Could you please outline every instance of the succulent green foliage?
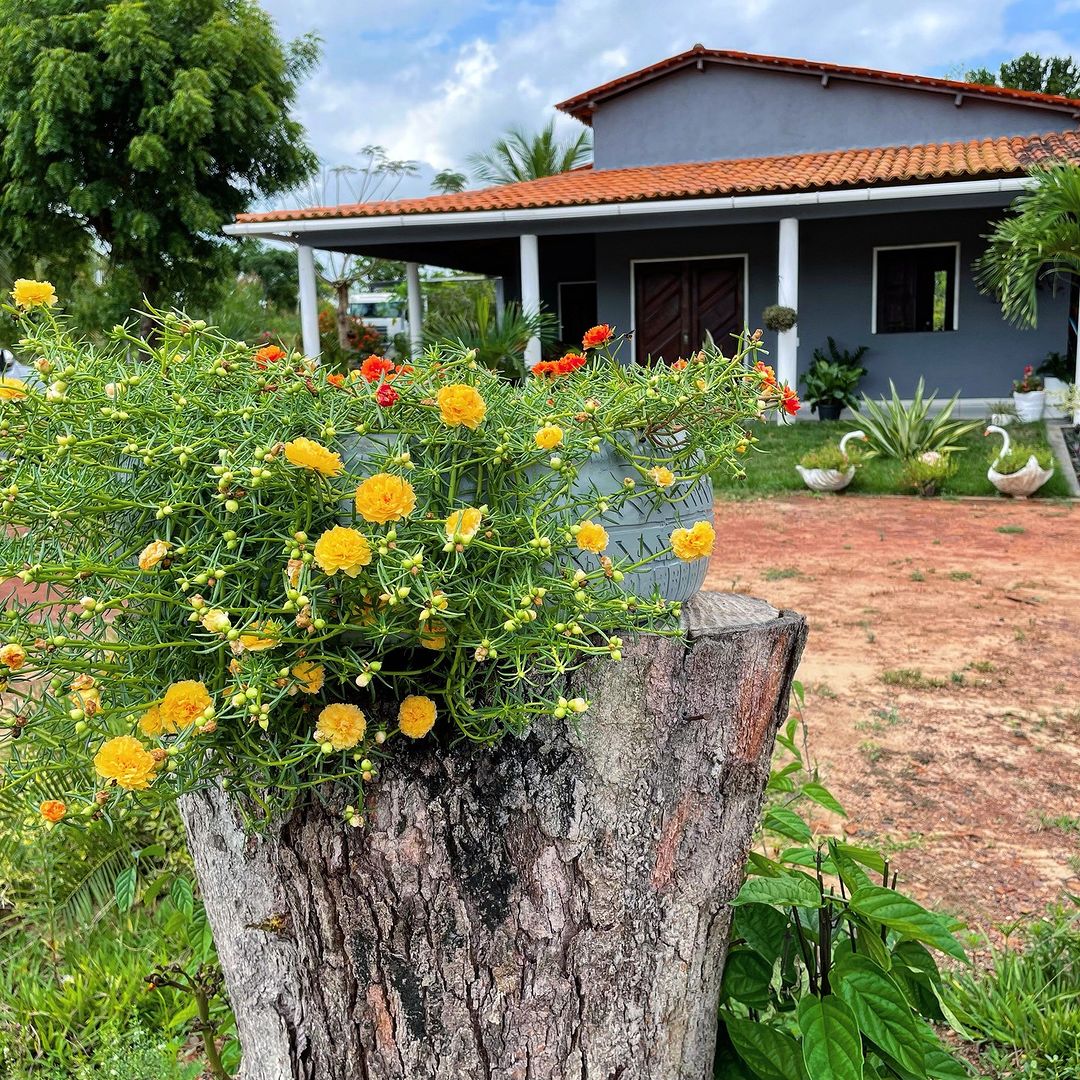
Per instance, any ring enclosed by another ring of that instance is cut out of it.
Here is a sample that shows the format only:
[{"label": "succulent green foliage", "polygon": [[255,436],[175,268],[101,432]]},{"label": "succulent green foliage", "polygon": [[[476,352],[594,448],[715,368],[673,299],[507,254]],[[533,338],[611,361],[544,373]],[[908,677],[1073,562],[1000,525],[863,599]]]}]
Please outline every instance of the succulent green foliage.
[{"label": "succulent green foliage", "polygon": [[289,190],[310,173],[316,164],[299,123],[290,116],[300,81],[318,58],[317,42],[307,37],[283,46],[268,15],[249,0],[0,0],[0,197],[0,248],[9,253],[13,274],[32,274],[36,265],[62,282],[92,249],[107,251],[111,267],[123,272],[129,303],[145,295],[152,303],[201,302],[228,258],[220,226],[259,198]]},{"label": "succulent green foliage", "polygon": [[1053,467],[1054,459],[1053,451],[1049,447],[1018,444],[1011,446],[1008,452],[992,459],[991,463],[996,471],[1003,474],[1010,474],[1018,471],[1027,465],[1032,456],[1043,470]]},{"label": "succulent green foliage", "polygon": [[789,330],[796,326],[798,317],[796,309],[783,305],[775,304],[766,306],[762,312],[762,322],[766,329],[775,332],[781,332]]},{"label": "succulent green foliage", "polygon": [[894,383],[890,380],[890,398],[874,401],[863,395],[861,406],[854,410],[853,422],[866,433],[872,452],[902,461],[911,459],[929,451],[945,454],[960,449],[957,440],[980,426],[984,421],[956,421],[951,419],[959,399],[959,392],[937,409],[937,393],[926,396],[924,379],[920,376],[910,405],[904,404]]},{"label": "succulent green foliage", "polygon": [[937,494],[942,485],[956,473],[957,465],[951,454],[934,451],[927,451],[905,462],[901,478],[902,485],[920,495],[929,496]]},{"label": "succulent green foliage", "polygon": [[841,450],[837,442],[829,442],[808,451],[801,456],[799,464],[808,469],[815,469],[844,471],[853,466],[860,463],[854,454],[850,456]]}]

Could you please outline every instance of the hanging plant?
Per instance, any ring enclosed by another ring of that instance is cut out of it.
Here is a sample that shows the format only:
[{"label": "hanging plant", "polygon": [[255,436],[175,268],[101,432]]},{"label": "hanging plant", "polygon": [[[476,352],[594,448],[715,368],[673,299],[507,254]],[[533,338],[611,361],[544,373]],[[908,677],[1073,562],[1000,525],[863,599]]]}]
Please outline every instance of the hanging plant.
[{"label": "hanging plant", "polygon": [[787,306],[779,305],[769,305],[762,311],[762,320],[765,328],[773,332],[782,332],[790,330],[796,326],[798,317],[795,309]]}]

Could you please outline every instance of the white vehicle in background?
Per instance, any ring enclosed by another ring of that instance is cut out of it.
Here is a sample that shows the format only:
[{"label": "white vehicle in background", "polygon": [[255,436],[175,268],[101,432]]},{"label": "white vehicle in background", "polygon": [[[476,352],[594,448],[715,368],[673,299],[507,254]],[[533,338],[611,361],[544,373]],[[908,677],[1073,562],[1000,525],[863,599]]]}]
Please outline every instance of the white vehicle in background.
[{"label": "white vehicle in background", "polygon": [[348,309],[349,315],[361,319],[364,324],[376,330],[387,344],[391,344],[396,335],[408,333],[408,322],[406,312],[406,301],[393,292],[372,292],[350,293]]}]

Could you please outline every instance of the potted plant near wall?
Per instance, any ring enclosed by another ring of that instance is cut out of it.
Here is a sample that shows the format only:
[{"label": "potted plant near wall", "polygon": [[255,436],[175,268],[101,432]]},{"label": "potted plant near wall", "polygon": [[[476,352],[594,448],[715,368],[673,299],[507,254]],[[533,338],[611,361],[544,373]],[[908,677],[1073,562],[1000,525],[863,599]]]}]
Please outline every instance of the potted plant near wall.
[{"label": "potted plant near wall", "polygon": [[868,350],[868,346],[863,345],[853,350],[841,349],[830,335],[827,339],[827,350],[815,349],[810,367],[802,378],[811,410],[817,412],[819,420],[837,420],[845,407],[852,408],[857,403],[856,393],[861,379],[868,371],[860,362]]},{"label": "potted plant near wall", "polygon": [[1029,364],[1024,367],[1023,377],[1013,381],[1013,399],[1019,421],[1027,423],[1040,421],[1043,417],[1046,396],[1044,379],[1035,373],[1033,365]]},{"label": "potted plant near wall", "polygon": [[1066,355],[1057,351],[1051,351],[1037,368],[1035,374],[1043,377],[1045,390],[1047,395],[1047,415],[1058,418],[1068,415],[1065,405],[1068,399],[1068,390],[1075,377],[1075,367]]}]

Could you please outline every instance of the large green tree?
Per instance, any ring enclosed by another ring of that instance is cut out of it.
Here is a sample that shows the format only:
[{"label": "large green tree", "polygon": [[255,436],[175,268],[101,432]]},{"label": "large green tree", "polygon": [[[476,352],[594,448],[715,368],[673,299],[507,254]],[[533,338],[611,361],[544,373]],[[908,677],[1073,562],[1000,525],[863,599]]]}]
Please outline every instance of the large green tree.
[{"label": "large green tree", "polygon": [[257,201],[297,186],[318,166],[299,123],[290,116],[300,81],[318,58],[318,41],[310,36],[283,45],[269,17],[251,0],[0,0],[0,243],[15,273],[50,272],[62,280],[93,251],[105,256],[117,282],[155,304],[199,304],[215,289],[230,258],[220,231],[222,224]]},{"label": "large green tree", "polygon": [[996,75],[984,67],[966,73],[966,81],[982,85],[996,85],[1009,88],[1072,97],[1080,97],[1080,67],[1070,57],[1053,57],[1045,58],[1035,53],[1025,53],[1019,57],[1002,63]]}]

